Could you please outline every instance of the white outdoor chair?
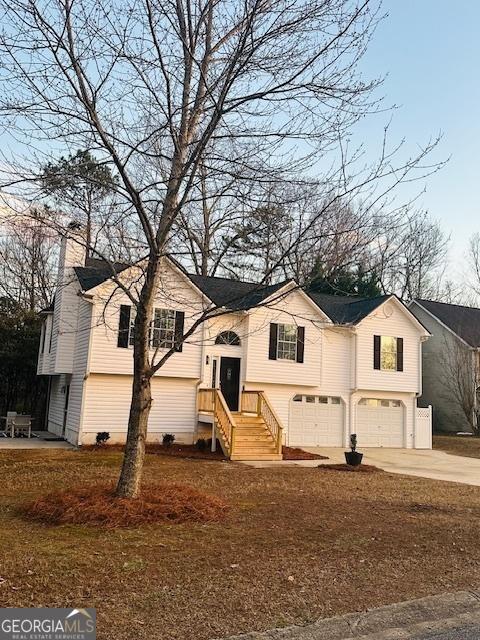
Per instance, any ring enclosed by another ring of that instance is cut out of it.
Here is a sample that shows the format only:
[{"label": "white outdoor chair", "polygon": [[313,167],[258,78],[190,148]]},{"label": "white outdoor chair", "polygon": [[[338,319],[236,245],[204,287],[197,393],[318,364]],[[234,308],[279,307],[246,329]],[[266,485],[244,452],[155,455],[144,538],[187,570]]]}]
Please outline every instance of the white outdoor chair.
[{"label": "white outdoor chair", "polygon": [[3,437],[9,437],[7,436],[13,437],[13,422],[17,415],[17,411],[7,411],[7,414],[5,422],[5,431],[1,434],[5,436]]},{"label": "white outdoor chair", "polygon": [[15,436],[26,433],[28,438],[32,437],[31,436],[31,416],[23,415],[17,415],[13,420],[13,432]]}]

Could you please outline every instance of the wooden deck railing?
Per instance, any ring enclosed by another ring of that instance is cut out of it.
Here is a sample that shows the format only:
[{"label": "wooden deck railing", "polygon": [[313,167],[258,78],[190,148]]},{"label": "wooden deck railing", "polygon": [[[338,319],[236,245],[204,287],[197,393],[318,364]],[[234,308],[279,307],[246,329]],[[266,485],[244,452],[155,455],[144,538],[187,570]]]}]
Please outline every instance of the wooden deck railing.
[{"label": "wooden deck railing", "polygon": [[198,396],[198,411],[213,414],[215,432],[220,438],[225,455],[231,455],[234,448],[236,423],[232,415],[220,390],[211,388],[209,389],[199,389]]},{"label": "wooden deck railing", "polygon": [[283,435],[283,426],[278,416],[269,401],[266,395],[263,391],[242,391],[241,407],[243,412],[254,413],[262,417],[275,443],[277,453],[282,453]]}]

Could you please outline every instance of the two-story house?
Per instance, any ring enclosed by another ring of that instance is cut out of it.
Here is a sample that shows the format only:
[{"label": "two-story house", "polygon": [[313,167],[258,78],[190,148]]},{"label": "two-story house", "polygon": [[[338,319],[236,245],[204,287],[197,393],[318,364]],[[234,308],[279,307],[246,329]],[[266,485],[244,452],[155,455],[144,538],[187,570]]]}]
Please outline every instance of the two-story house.
[{"label": "two-story house", "polygon": [[436,432],[467,432],[478,431],[480,423],[480,309],[478,308],[419,299],[411,301],[409,309],[431,333],[431,337],[423,350],[423,391],[420,403],[424,405],[432,404],[434,408],[433,415],[433,426]]},{"label": "two-story house", "polygon": [[[159,353],[175,344],[175,338],[185,333],[203,310],[215,304],[222,314],[201,324],[155,375],[152,382],[153,403],[149,423],[149,441],[159,441],[164,433],[174,433],[178,442],[192,442],[206,425],[214,422],[217,435],[232,458],[279,456],[282,442],[291,446],[347,446],[351,432],[357,434],[360,447],[430,448],[431,425],[417,413],[417,398],[421,393],[422,344],[430,333],[394,295],[369,299],[304,293],[293,281],[267,286],[189,274],[174,261],[166,257],[152,320],[151,347]],[[72,239],[62,241],[58,287],[52,307],[45,311],[37,373],[50,377],[48,428],[76,445],[93,443],[97,432],[109,431],[112,443],[125,440],[132,386],[132,338],[134,311],[130,298],[111,280],[111,269],[105,263],[85,258],[81,246]],[[116,265],[124,284],[132,288],[142,279],[138,265]]]}]

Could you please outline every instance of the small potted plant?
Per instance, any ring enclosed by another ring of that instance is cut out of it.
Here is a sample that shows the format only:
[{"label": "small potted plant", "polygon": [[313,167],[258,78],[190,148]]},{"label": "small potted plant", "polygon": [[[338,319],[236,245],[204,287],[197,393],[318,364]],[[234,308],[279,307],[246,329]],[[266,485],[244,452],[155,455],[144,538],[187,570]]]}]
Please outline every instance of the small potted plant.
[{"label": "small potted plant", "polygon": [[357,434],[350,434],[350,451],[345,452],[346,463],[351,466],[357,466],[361,464],[363,456],[363,453],[357,452],[356,448],[357,448]]}]

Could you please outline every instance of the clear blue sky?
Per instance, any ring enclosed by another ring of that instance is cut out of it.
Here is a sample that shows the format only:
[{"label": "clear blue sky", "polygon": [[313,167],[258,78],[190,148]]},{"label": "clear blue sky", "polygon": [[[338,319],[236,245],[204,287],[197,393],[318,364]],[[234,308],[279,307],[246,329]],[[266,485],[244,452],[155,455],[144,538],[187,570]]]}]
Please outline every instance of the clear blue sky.
[{"label": "clear blue sky", "polygon": [[[363,63],[364,72],[373,75],[388,74],[382,90],[386,104],[396,103],[399,107],[393,115],[392,133],[396,139],[406,136],[410,148],[416,143],[423,143],[441,131],[443,136],[436,158],[443,159],[451,156],[449,163],[426,183],[427,192],[421,196],[419,203],[441,222],[446,231],[452,235],[453,244],[452,259],[462,259],[469,235],[480,230],[479,182],[480,177],[480,0],[384,0],[383,9],[389,14],[379,26]],[[389,116],[379,114],[360,127],[363,135],[377,139],[381,134],[381,128]]]}]

